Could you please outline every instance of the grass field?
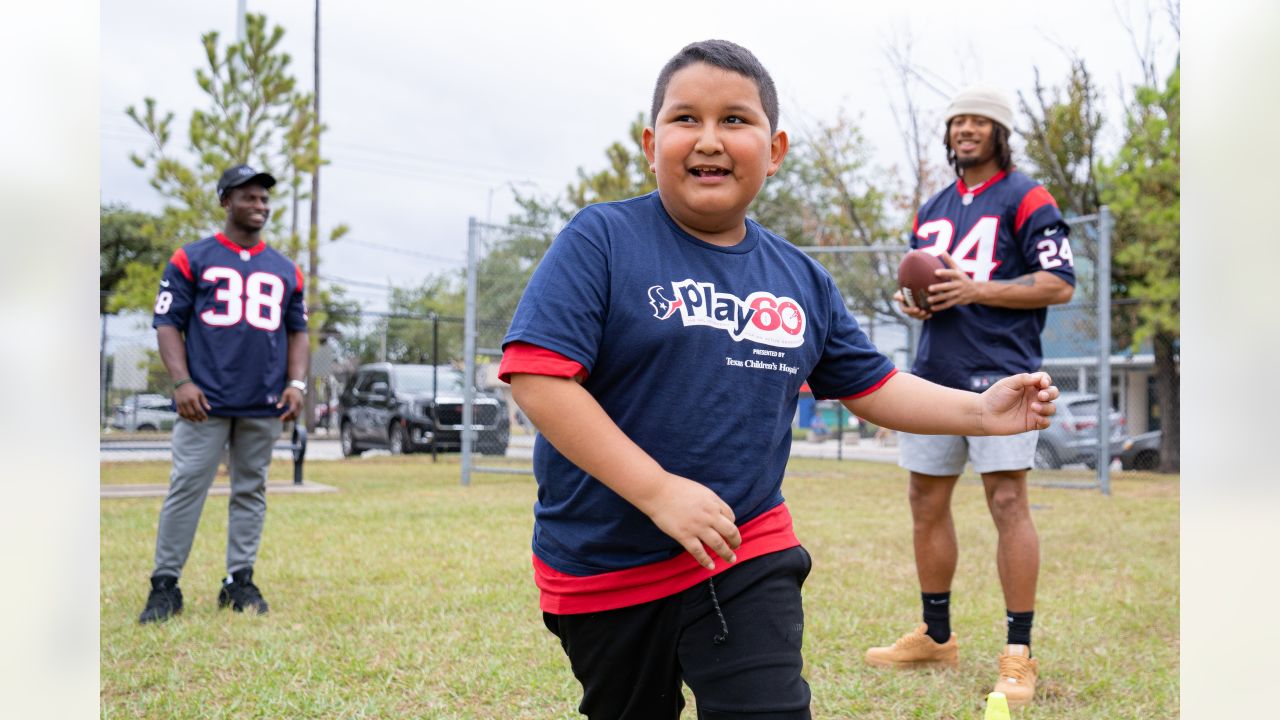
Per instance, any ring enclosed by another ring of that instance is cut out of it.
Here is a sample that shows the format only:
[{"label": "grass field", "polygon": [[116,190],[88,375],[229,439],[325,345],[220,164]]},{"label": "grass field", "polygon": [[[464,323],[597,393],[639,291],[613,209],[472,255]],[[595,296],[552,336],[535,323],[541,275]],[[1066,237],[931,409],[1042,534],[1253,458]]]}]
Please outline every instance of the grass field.
[{"label": "grass field", "polygon": [[[226,498],[210,497],[183,580],[186,612],[164,626],[137,626],[136,617],[145,600],[160,499],[112,499],[101,503],[101,697],[103,718],[575,718],[579,690],[556,640],[542,625],[528,557],[534,484],[529,476],[476,476],[469,488],[460,487],[456,456],[433,465],[427,456],[308,464],[307,479],[341,488],[337,494],[272,496],[256,578],[272,606],[270,616],[254,617],[217,611],[215,597],[224,568]],[[995,679],[995,656],[1003,642],[1003,607],[994,562],[995,535],[977,479],[964,478],[954,500],[962,556],[953,592],[953,626],[961,640],[961,666],[954,672],[905,673],[869,669],[860,660],[865,646],[889,643],[919,620],[904,472],[891,465],[796,459],[783,486],[801,538],[816,560],[805,588],[805,659],[815,718],[982,718],[982,701]],[[1118,472],[1110,498],[1093,491],[1032,488],[1031,499],[1043,550],[1034,641],[1042,669],[1037,704],[1014,717],[1079,719],[1178,718],[1179,601],[1178,478]],[[166,483],[167,463],[113,463],[101,465],[102,483]],[[1088,476],[1059,471],[1036,477],[1083,480]],[[276,463],[272,478],[290,478],[289,464]]]}]

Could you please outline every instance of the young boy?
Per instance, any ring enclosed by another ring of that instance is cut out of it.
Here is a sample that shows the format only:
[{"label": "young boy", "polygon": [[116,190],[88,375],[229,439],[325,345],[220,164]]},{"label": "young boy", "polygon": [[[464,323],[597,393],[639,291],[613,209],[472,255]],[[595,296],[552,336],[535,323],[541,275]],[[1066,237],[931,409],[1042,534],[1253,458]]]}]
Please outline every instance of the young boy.
[{"label": "young boy", "polygon": [[715,40],[689,44],[667,63],[658,77],[643,145],[659,190],[646,196],[584,208],[557,237],[527,287],[505,341],[500,376],[509,381],[517,402],[540,431],[533,458],[538,485],[532,560],[546,626],[558,637],[584,692],[579,711],[593,718],[676,718],[684,705],[681,680],[692,688],[700,718],[809,718],[810,690],[800,671],[803,618],[800,590],[812,562],[795,535],[780,489],[800,385],[807,380],[818,395],[840,398],[853,412],[879,425],[925,433],[1012,433],[1045,426],[1057,393],[1043,373],[1006,378],[980,396],[937,386],[896,371],[857,328],[827,272],[796,248],[746,218],[747,207],[787,154],[788,136],[777,128],[777,96],[770,76],[751,52],[730,42]]}]

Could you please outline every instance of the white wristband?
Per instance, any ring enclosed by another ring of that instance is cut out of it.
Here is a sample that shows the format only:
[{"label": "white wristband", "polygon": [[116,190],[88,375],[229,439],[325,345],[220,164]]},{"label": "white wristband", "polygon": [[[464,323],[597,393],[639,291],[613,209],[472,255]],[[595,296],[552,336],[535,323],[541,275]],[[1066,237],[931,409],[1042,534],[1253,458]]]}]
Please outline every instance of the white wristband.
[{"label": "white wristband", "polygon": [[307,383],[303,380],[294,379],[290,381],[289,385],[294,388],[298,389],[304,396],[307,394]]}]

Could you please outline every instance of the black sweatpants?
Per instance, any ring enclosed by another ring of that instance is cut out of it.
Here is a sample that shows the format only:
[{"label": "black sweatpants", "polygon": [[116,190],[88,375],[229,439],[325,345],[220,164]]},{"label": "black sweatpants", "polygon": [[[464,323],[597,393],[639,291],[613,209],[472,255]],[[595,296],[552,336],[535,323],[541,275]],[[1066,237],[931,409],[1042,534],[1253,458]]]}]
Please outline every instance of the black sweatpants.
[{"label": "black sweatpants", "polygon": [[558,636],[584,691],[579,711],[593,720],[662,720],[678,718],[683,707],[682,680],[693,690],[699,719],[808,720],[811,690],[801,674],[803,623],[801,587],[811,568],[811,557],[799,546],[741,562],[710,580],[675,595],[643,604],[604,612],[564,615],[544,613],[545,625]]}]

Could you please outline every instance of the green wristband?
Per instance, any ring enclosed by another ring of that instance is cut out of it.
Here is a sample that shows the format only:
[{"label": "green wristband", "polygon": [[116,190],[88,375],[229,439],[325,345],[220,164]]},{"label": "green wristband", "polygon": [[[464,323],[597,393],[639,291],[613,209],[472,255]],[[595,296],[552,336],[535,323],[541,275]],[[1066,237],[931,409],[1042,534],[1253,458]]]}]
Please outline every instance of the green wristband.
[{"label": "green wristband", "polygon": [[174,383],[174,389],[175,391],[180,387],[185,384],[193,382],[192,378],[188,377],[183,379],[179,380]]}]

